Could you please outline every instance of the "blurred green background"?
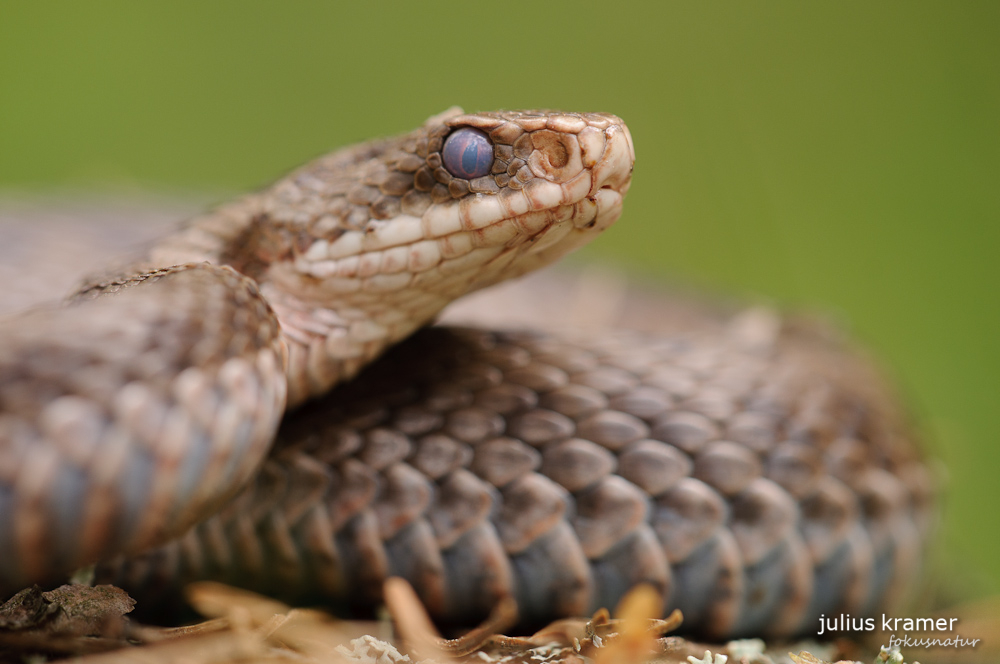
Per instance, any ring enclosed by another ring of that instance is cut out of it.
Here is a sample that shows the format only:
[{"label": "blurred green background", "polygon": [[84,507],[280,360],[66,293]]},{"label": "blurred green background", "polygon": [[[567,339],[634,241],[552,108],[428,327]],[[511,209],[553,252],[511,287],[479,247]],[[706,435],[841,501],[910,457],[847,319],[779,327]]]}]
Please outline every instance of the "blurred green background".
[{"label": "blurred green background", "polygon": [[894,369],[927,436],[952,473],[945,534],[951,567],[980,592],[996,592],[1000,583],[1000,444],[997,412],[1000,376],[1000,2],[781,2],[759,3],[623,2],[375,3],[200,1],[145,3],[118,1],[0,2],[0,192],[154,191],[221,198],[229,192],[257,187],[301,162],[335,146],[410,129],[453,103],[469,109],[545,107],[612,111],[629,121],[639,161],[623,221],[586,252],[687,285],[835,312]]}]

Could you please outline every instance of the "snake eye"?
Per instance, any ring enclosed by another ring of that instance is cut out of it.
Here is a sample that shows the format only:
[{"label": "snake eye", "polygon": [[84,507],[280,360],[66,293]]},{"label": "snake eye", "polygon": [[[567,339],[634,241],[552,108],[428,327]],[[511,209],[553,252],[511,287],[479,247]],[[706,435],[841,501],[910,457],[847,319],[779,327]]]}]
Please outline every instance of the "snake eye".
[{"label": "snake eye", "polygon": [[446,140],[442,149],[442,157],[445,168],[455,177],[470,180],[484,176],[490,172],[493,161],[493,147],[485,133],[477,129],[466,127],[451,133]]}]

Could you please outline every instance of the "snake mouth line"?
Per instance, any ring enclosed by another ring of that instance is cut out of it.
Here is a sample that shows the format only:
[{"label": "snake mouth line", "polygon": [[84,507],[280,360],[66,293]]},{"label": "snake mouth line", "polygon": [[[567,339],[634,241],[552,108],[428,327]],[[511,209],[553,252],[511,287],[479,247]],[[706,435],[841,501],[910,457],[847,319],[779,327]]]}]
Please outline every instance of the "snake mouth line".
[{"label": "snake mouth line", "polygon": [[[462,286],[468,291],[485,287],[507,278],[516,277],[551,263],[589,242],[592,237],[612,225],[621,214],[623,195],[611,187],[602,187],[592,195],[588,195],[575,203],[531,212],[506,219],[481,229],[456,233],[437,240],[449,249],[454,245],[473,248],[460,256],[444,260],[424,277],[429,284],[443,277],[445,281],[451,281],[465,274],[472,274]],[[436,279],[431,273],[439,275]]]},{"label": "snake mouth line", "polygon": [[[521,247],[527,254],[540,254],[565,240],[568,244],[560,254],[576,248],[615,222],[620,214],[623,200],[622,192],[610,186],[602,186],[592,194],[586,193],[575,201],[537,209],[514,208],[514,213],[483,223],[479,219],[453,217],[459,223],[446,225],[439,217],[395,219],[366,235],[348,234],[331,244],[318,242],[296,260],[296,270],[324,280],[328,288],[336,290],[365,290],[357,281],[378,278],[386,289],[427,272],[437,270],[449,273],[468,268],[476,261],[487,262],[506,250]],[[414,229],[432,232],[420,232],[419,238],[406,243],[408,237],[415,235]],[[383,245],[381,249],[365,249],[364,245]],[[401,231],[394,234],[396,242],[385,236],[392,231]],[[579,238],[567,238],[574,231]],[[403,231],[404,221],[410,223]]]},{"label": "snake mouth line", "polygon": [[[545,251],[574,231],[587,235],[600,232],[613,224],[620,214],[623,198],[621,194],[610,187],[602,187],[596,192],[571,205],[567,205],[519,216],[511,220],[523,232],[524,236],[509,244],[511,246],[527,243],[531,245],[527,253],[536,253]],[[577,247],[576,243],[567,250]]]}]

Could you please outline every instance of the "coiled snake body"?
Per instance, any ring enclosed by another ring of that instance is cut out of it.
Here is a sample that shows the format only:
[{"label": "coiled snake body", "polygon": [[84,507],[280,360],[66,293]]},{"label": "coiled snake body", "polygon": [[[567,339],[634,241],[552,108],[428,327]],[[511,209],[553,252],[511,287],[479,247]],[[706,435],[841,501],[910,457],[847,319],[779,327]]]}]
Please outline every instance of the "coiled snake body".
[{"label": "coiled snake body", "polygon": [[[337,601],[370,608],[390,573],[409,579],[436,619],[469,623],[512,594],[526,623],[610,607],[636,582],[652,583],[669,608],[683,608],[686,626],[711,636],[801,633],[821,613],[867,613],[897,595],[915,570],[931,513],[930,481],[896,411],[869,368],[825,339],[758,313],[727,322],[708,319],[690,334],[496,332],[469,328],[419,329],[457,296],[549,263],[616,221],[630,181],[635,152],[624,124],[615,116],[534,111],[467,115],[452,109],[407,135],[352,147],[315,161],[267,190],[213,212],[157,243],[140,263],[91,281],[64,308],[36,311],[0,324],[0,595],[98,561],[98,577],[150,598],[197,578],[217,578],[302,601]],[[298,409],[274,436],[283,410],[329,392]],[[350,383],[362,367],[411,334]]]}]

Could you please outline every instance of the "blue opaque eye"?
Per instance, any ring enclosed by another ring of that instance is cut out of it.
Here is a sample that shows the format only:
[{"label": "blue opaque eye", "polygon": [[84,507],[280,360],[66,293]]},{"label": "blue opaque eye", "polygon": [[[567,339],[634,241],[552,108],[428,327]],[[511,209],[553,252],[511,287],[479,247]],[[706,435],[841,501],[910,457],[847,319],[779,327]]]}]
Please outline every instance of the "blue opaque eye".
[{"label": "blue opaque eye", "polygon": [[442,149],[442,158],[444,166],[454,177],[469,180],[485,176],[490,172],[493,162],[493,147],[485,133],[477,129],[467,127],[457,130],[448,136]]}]

